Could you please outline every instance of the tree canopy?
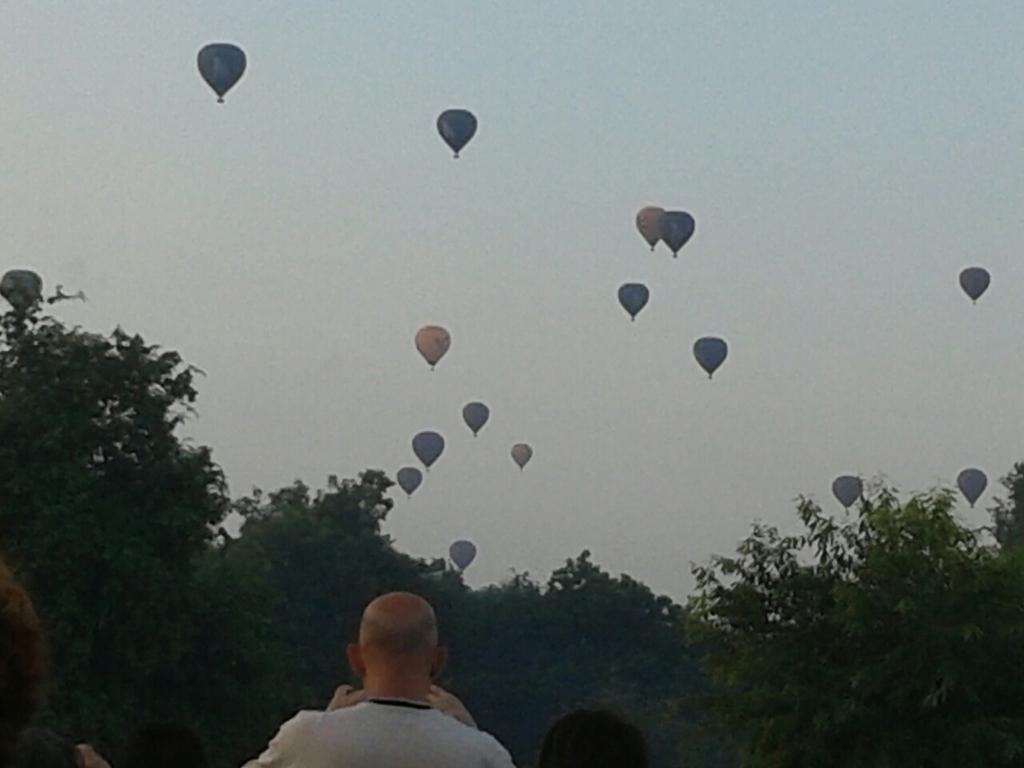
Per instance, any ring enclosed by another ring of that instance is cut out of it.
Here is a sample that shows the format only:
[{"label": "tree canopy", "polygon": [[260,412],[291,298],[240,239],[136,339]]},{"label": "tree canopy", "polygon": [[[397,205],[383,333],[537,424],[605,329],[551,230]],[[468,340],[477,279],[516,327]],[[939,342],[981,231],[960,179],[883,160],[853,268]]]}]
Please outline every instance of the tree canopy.
[{"label": "tree canopy", "polygon": [[953,494],[944,491],[915,496],[902,504],[893,492],[880,489],[854,516],[836,519],[805,499],[798,508],[804,531],[788,537],[772,527],[757,524],[732,557],[718,557],[697,571],[698,591],[692,602],[695,633],[706,645],[715,688],[715,707],[727,728],[738,738],[746,766],[974,766],[1019,765],[1024,756],[1024,705],[1017,683],[1024,666],[1024,560],[1001,556],[953,516]]},{"label": "tree canopy", "polygon": [[[300,708],[323,708],[335,686],[348,679],[343,645],[355,636],[361,610],[370,599],[393,588],[418,591],[434,603],[453,659],[442,681],[464,698],[483,726],[505,740],[522,766],[531,764],[548,724],[574,705],[606,702],[643,720],[660,760],[673,764],[704,749],[700,765],[718,765],[717,747],[697,747],[694,699],[705,690],[704,676],[685,636],[683,609],[628,576],[612,577],[582,553],[541,584],[522,573],[504,584],[473,592],[443,560],[424,561],[399,552],[382,528],[391,507],[391,480],[375,469],[315,492],[299,481],[271,493],[256,492],[231,502],[222,473],[208,448],[189,444],[178,433],[197,402],[196,371],[176,355],[117,328],[108,336],[69,328],[36,307],[0,318],[0,548],[34,596],[52,649],[53,673],[43,721],[114,756],[134,726],[149,719],[173,719],[199,729],[217,765],[237,765],[261,749],[280,723]],[[232,511],[244,520],[238,538],[228,537],[223,524]]]}]

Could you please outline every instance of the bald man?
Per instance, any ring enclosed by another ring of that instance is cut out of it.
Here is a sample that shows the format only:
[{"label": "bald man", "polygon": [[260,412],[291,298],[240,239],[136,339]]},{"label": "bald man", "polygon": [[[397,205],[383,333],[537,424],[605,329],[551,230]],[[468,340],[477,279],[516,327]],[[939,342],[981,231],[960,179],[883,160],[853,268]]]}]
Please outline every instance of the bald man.
[{"label": "bald man", "polygon": [[355,674],[362,680],[362,689],[340,686],[326,712],[302,711],[283,725],[262,756],[246,764],[245,768],[514,768],[509,752],[493,737],[478,730],[459,700],[432,684],[446,659],[446,650],[439,646],[437,620],[431,605],[419,596],[401,592],[384,595],[371,602],[363,612],[358,641],[347,647],[348,660]]}]

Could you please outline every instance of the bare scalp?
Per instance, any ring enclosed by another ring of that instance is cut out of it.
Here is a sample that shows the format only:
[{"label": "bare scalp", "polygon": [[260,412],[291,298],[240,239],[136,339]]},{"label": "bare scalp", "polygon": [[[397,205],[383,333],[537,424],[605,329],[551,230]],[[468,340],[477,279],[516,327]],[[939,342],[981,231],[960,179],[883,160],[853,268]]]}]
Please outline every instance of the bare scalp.
[{"label": "bare scalp", "polygon": [[438,627],[435,612],[427,601],[416,595],[404,592],[395,592],[381,596],[370,603],[364,611],[359,631],[359,644],[365,650],[373,650],[391,656],[408,656],[433,652],[438,646]]}]

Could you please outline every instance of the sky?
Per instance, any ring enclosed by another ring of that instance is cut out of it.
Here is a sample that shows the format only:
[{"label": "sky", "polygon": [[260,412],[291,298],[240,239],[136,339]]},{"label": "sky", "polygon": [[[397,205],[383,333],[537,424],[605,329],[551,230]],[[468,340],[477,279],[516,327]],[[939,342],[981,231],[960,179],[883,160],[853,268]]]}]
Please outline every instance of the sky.
[{"label": "sky", "polygon": [[[316,488],[369,467],[393,472],[412,462],[412,434],[434,428],[448,437],[448,448],[411,501],[399,499],[385,526],[399,548],[417,556],[441,556],[454,538],[472,538],[480,550],[466,580],[480,586],[526,571],[539,579],[587,547],[599,564],[682,600],[692,587],[690,564],[732,551],[756,518],[795,531],[794,498],[805,493],[838,512],[828,490],[836,474],[883,475],[903,493],[951,484],[962,467],[977,466],[990,474],[989,492],[963,519],[980,525],[1001,477],[1021,458],[1024,277],[1024,48],[1024,5],[1018,2],[576,2],[328,2],[96,0],[0,0],[0,265],[38,270],[48,285],[86,291],[89,302],[59,304],[59,317],[99,332],[122,325],[203,368],[197,417],[184,433],[212,448],[236,496],[302,479]],[[633,226],[634,213],[646,204],[690,211],[698,230],[678,258],[648,250]],[[203,44],[225,41],[245,48],[249,69],[222,106],[198,76],[194,55]],[[456,161],[435,132],[436,116],[450,106],[470,108],[480,120],[477,135]],[[432,374],[413,348],[414,332],[424,324],[444,324],[454,337],[451,351]],[[711,382],[692,360],[692,343],[706,334],[727,338],[732,354]],[[991,270],[993,286],[975,307],[957,287],[958,271],[975,263]],[[647,283],[652,301],[633,324],[616,302],[620,283]],[[492,420],[475,440],[460,420],[462,405],[477,398],[491,406]],[[508,455],[519,440],[533,444],[535,459],[520,473]]]}]

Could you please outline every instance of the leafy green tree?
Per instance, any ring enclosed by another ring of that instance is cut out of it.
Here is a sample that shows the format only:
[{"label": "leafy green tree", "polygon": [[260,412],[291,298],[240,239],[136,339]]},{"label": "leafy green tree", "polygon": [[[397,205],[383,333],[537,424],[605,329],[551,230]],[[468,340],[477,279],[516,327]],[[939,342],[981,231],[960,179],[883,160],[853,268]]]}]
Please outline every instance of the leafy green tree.
[{"label": "leafy green tree", "polygon": [[[417,591],[433,602],[453,656],[442,682],[463,696],[482,724],[510,745],[520,764],[530,764],[551,721],[575,706],[605,704],[635,717],[649,734],[660,763],[719,766],[719,752],[698,753],[699,699],[705,685],[684,632],[684,610],[628,576],[611,577],[583,553],[538,585],[522,574],[506,584],[472,592],[442,560],[422,561],[399,552],[381,528],[392,505],[389,478],[374,470],[315,493],[299,481],[268,495],[258,491],[231,504],[209,449],[189,445],[176,434],[196,403],[195,372],[178,357],[119,329],[106,336],[69,328],[36,309],[0,317],[0,548],[33,595],[51,645],[53,678],[44,722],[95,744],[112,757],[138,722],[159,717],[197,727],[217,765],[237,765],[260,749],[281,722],[300,708],[323,707],[336,684],[348,679],[343,646],[356,635],[361,610],[371,598],[394,589]],[[239,539],[229,539],[221,526],[230,509],[244,518]]]},{"label": "leafy green tree", "polygon": [[981,766],[1020,765],[1024,759],[1024,700],[1019,696],[1024,660],[1024,560],[998,556],[955,519],[951,492],[918,495],[902,505],[893,493],[882,490],[852,518],[834,519],[806,500],[798,508],[804,532],[786,537],[776,529],[758,524],[733,557],[716,557],[709,566],[696,569],[698,591],[692,602],[695,630],[706,645],[708,664],[716,686],[716,710],[741,743],[745,766]]},{"label": "leafy green tree", "polygon": [[55,674],[49,699],[50,719],[65,730],[109,744],[121,739],[131,722],[158,713],[188,697],[187,684],[178,673],[178,665],[190,645],[194,560],[203,554],[227,508],[223,478],[206,448],[186,446],[175,433],[195,402],[194,369],[184,366],[177,353],[164,351],[118,329],[109,337],[69,329],[35,309],[23,314],[11,312],[0,318],[0,525],[3,551],[32,594],[47,631]]},{"label": "leafy green tree", "polygon": [[554,572],[543,588],[521,575],[504,585],[470,594],[457,628],[453,677],[484,723],[491,723],[523,765],[533,763],[546,729],[562,714],[581,706],[612,708],[636,720],[648,735],[657,764],[726,765],[726,755],[699,730],[696,709],[707,684],[685,636],[683,609],[666,597],[657,595],[629,576],[614,577],[595,565],[586,551]]},{"label": "leafy green tree", "polygon": [[1016,549],[1024,545],[1024,462],[1015,464],[1010,473],[1000,481],[1007,492],[1007,499],[998,499],[991,511],[995,528],[994,532],[997,540],[1004,549]]}]

